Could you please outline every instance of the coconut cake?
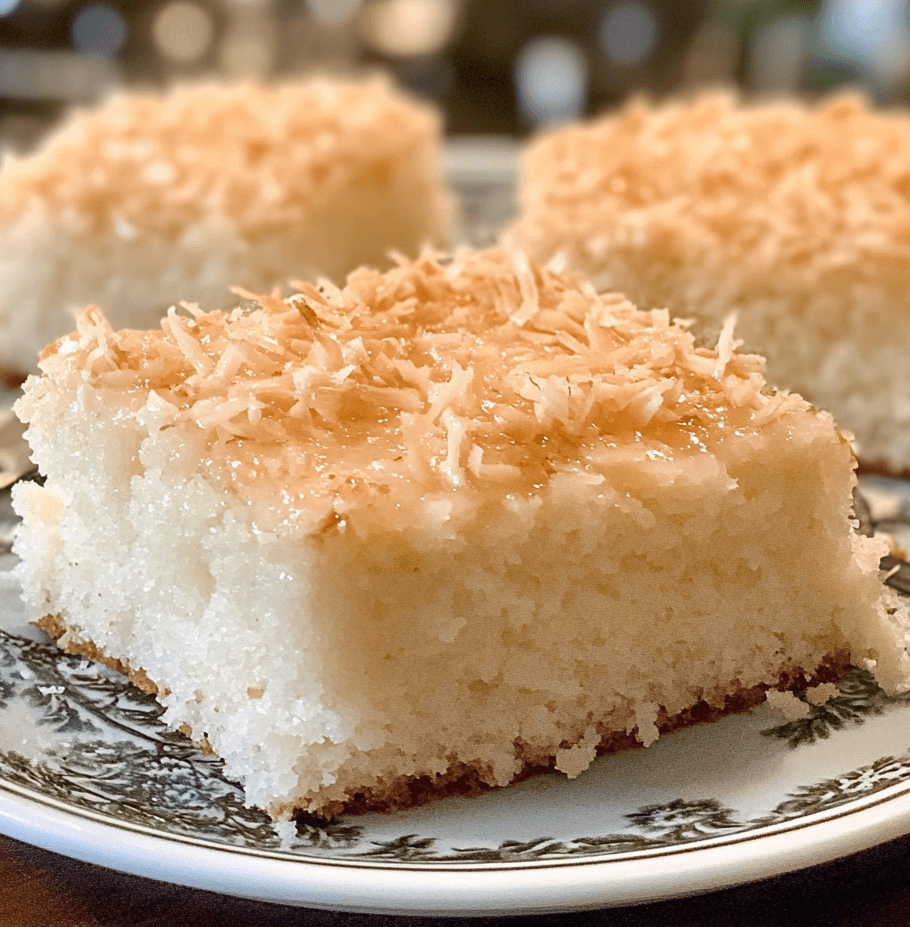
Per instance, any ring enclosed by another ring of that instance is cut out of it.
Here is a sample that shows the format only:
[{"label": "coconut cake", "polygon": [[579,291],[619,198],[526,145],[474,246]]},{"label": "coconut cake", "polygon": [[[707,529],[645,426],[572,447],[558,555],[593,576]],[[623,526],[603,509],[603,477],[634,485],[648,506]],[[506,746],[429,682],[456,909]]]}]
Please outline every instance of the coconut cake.
[{"label": "coconut cake", "polygon": [[415,255],[425,243],[443,244],[447,240],[452,201],[441,177],[441,121],[436,110],[411,99],[383,80],[314,79],[276,86],[208,84],[178,87],[165,94],[123,93],[95,108],[74,112],[35,153],[19,158],[7,157],[0,169],[0,370],[10,379],[35,369],[38,353],[47,343],[73,329],[72,308],[99,303],[117,327],[149,327],[177,300],[198,301],[211,308],[229,307],[231,284],[267,291],[293,274],[340,279],[361,263],[383,264],[391,248]]},{"label": "coconut cake", "polygon": [[766,355],[770,382],[796,391],[833,414],[840,425],[855,434],[862,464],[895,472],[910,471],[910,370],[905,360],[910,331],[910,117],[906,112],[873,110],[858,96],[842,96],[811,105],[792,100],[749,104],[732,95],[715,92],[658,105],[637,100],[616,113],[544,134],[529,147],[521,170],[520,215],[510,233],[538,261],[554,259],[589,275],[602,287],[621,290],[644,306],[668,306],[681,316],[698,319],[700,333],[713,340],[731,309],[740,312],[737,329],[746,349]]},{"label": "coconut cake", "polygon": [[698,347],[686,324],[508,252],[497,249],[403,259],[391,270],[358,269],[344,286],[303,284],[292,297],[246,295],[231,311],[171,310],[153,330],[115,330],[95,307],[79,316],[77,331],[49,346],[16,407],[45,482],[16,485],[13,502],[23,521],[15,543],[27,609],[66,649],[113,660],[161,700],[167,721],[217,751],[251,802],[278,818],[405,807],[439,795],[497,788],[545,767],[576,777],[600,751],[654,742],[662,731],[758,702],[767,690],[832,680],[851,663],[868,668],[890,692],[910,685],[907,608],[881,582],[877,565],[887,545],[853,530],[854,456],[831,417],[792,393],[767,390],[761,357],[740,353],[729,322],[714,348]]}]

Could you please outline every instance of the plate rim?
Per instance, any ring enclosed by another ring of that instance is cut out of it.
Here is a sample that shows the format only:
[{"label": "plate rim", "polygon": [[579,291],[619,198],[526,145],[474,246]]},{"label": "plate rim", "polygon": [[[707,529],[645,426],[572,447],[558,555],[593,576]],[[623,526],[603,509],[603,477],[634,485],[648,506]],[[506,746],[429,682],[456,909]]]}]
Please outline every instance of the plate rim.
[{"label": "plate rim", "polygon": [[624,862],[669,857],[719,847],[746,844],[864,813],[879,805],[889,804],[903,797],[910,797],[910,775],[874,792],[860,795],[837,805],[789,819],[668,845],[617,853],[594,854],[577,857],[545,857],[541,859],[479,861],[454,859],[425,861],[366,859],[361,856],[325,856],[309,854],[302,850],[284,851],[280,848],[265,848],[220,842],[209,838],[159,830],[147,824],[119,820],[111,815],[76,805],[8,779],[0,772],[0,799],[4,792],[23,801],[46,808],[52,817],[79,819],[128,834],[143,834],[167,844],[176,843],[222,853],[275,861],[286,861],[294,865],[309,864],[357,869],[407,870],[425,872],[481,870],[544,869],[592,864],[619,864]]},{"label": "plate rim", "polygon": [[53,798],[50,803],[19,794],[19,788],[0,778],[0,833],[82,861],[138,876],[259,901],[353,913],[441,916],[551,913],[661,901],[723,889],[803,869],[856,853],[910,833],[910,779],[840,807],[755,831],[711,839],[648,854],[534,862],[413,865],[282,855],[178,838],[73,809]]}]

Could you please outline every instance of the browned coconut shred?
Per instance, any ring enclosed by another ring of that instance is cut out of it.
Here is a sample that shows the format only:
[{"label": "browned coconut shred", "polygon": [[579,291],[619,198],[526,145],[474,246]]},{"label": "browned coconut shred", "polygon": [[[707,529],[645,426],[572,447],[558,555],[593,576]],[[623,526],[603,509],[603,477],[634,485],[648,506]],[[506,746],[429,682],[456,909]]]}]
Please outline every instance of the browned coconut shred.
[{"label": "browned coconut shred", "polygon": [[706,452],[733,431],[753,430],[799,399],[765,392],[762,359],[736,353],[732,319],[723,329],[718,350],[697,347],[685,323],[671,320],[666,310],[639,311],[618,294],[598,294],[571,276],[536,266],[519,254],[462,251],[450,259],[430,252],[385,272],[358,269],[343,289],[329,283],[303,284],[294,296],[240,294],[244,303],[229,312],[203,312],[191,304],[170,311],[157,331],[113,331],[97,308],[82,312],[76,332],[47,349],[41,365],[77,364],[94,389],[133,392],[166,426],[205,431],[213,469],[225,472],[225,484],[238,491],[255,483],[258,473],[283,474],[285,485],[325,504],[343,493],[384,494],[408,484],[417,495],[471,489],[478,495],[535,491],[557,472],[607,473],[611,449],[638,446],[652,456],[671,458]]},{"label": "browned coconut shred", "polygon": [[7,159],[0,196],[0,221],[11,221],[30,205],[80,217],[88,233],[113,225],[126,237],[150,226],[171,235],[209,215],[227,216],[241,233],[252,237],[304,222],[311,211],[359,176],[381,185],[387,182],[403,152],[415,149],[438,130],[439,114],[395,91],[387,80],[378,78],[358,83],[320,79],[269,87],[250,83],[227,87],[215,84],[178,87],[166,95],[134,93],[115,96],[97,108],[78,113],[56,132],[38,158]]},{"label": "browned coconut shred", "polygon": [[668,263],[680,263],[700,257],[742,263],[743,272],[763,273],[771,266],[796,269],[808,280],[835,277],[845,267],[860,267],[868,278],[892,279],[910,252],[910,225],[906,205],[910,184],[910,123],[902,112],[874,111],[858,96],[842,95],[810,108],[791,100],[755,107],[743,106],[733,94],[717,92],[660,106],[639,100],[606,118],[567,128],[545,136],[530,150],[525,163],[530,181],[523,192],[522,239],[540,237],[540,244],[556,251],[561,242],[578,242],[592,256],[601,256],[616,244],[661,247]]}]

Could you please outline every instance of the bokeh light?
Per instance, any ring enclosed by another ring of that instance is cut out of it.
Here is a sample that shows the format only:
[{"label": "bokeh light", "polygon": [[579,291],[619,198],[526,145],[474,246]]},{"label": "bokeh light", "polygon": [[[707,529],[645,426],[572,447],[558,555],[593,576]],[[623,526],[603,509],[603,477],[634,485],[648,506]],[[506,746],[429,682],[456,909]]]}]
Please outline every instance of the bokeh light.
[{"label": "bokeh light", "polygon": [[545,36],[528,43],[520,52],[515,65],[515,85],[519,107],[526,121],[533,125],[564,121],[576,117],[584,110],[588,87],[588,63],[583,51],[577,43],[564,37]]},{"label": "bokeh light", "polygon": [[197,76],[271,80],[297,79],[315,71],[343,74],[384,67],[406,89],[438,102],[452,134],[492,133],[521,135],[541,124],[607,111],[640,91],[658,98],[678,92],[690,94],[705,86],[727,85],[760,94],[816,96],[844,86],[855,86],[879,103],[910,105],[910,0],[583,0],[88,0],[0,0],[0,119],[55,119],[59,105],[96,98],[111,86],[156,87]]},{"label": "bokeh light", "polygon": [[83,8],[73,21],[71,29],[72,42],[76,49],[86,54],[102,57],[115,57],[123,47],[128,35],[128,26],[122,15],[116,9],[104,4],[93,4]]},{"label": "bokeh light", "polygon": [[361,29],[364,40],[375,49],[391,57],[405,57],[434,54],[443,49],[451,37],[454,29],[457,11],[455,0],[374,0],[364,7],[361,19]]},{"label": "bokeh light", "polygon": [[651,7],[638,0],[630,0],[614,4],[605,10],[600,22],[599,31],[599,40],[601,49],[606,58],[615,64],[629,66],[642,63],[652,54],[657,44],[659,25],[655,14]]},{"label": "bokeh light", "polygon": [[857,79],[864,80],[876,94],[887,96],[906,83],[910,69],[910,26],[907,4],[904,0],[823,0],[818,15],[815,31],[816,54],[830,66],[838,66]]},{"label": "bokeh light", "polygon": [[174,0],[162,7],[155,16],[152,26],[152,34],[155,44],[162,54],[175,61],[186,64],[192,63],[202,58],[211,46],[214,35],[214,23],[211,14],[203,7],[188,0]]}]

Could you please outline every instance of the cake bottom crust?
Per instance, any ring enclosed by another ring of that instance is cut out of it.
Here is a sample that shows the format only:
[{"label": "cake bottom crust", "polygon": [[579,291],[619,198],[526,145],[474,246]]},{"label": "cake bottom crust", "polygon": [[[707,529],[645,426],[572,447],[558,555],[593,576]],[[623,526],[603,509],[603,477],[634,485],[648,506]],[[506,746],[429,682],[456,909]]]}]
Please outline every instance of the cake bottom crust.
[{"label": "cake bottom crust", "polygon": [[[326,803],[314,813],[298,807],[277,809],[277,816],[284,817],[288,809],[297,820],[322,823],[343,814],[390,813],[420,806],[441,798],[454,796],[473,797],[501,788],[485,781],[483,769],[452,758],[448,770],[441,775],[412,777],[404,776],[350,794],[347,799]],[[722,707],[713,706],[702,700],[672,716],[661,708],[656,723],[659,733],[664,734],[697,724],[710,723],[729,715],[745,711],[762,703],[769,688],[783,691],[807,688],[824,683],[838,682],[850,669],[849,653],[838,651],[827,655],[818,667],[811,669],[795,667],[786,669],[773,685],[756,685],[728,694]],[[123,661],[110,657],[90,642],[70,641],[60,646],[67,652],[95,660],[126,675],[134,685],[153,696],[162,690],[142,668],[131,667]],[[555,768],[555,758],[551,753],[516,740],[515,751],[522,767],[509,784],[526,780],[535,775],[550,772]],[[599,757],[643,745],[631,732],[611,730],[595,722],[595,727],[601,739],[596,752]],[[68,629],[58,616],[48,615],[34,623],[59,642]],[[206,753],[215,752],[204,737],[198,744]],[[576,745],[570,741],[558,745],[564,750]]]},{"label": "cake bottom crust", "polygon": [[[441,798],[453,796],[473,797],[502,788],[483,781],[482,770],[454,760],[446,773],[437,776],[401,777],[381,786],[353,793],[348,801],[326,804],[315,814],[294,808],[294,818],[305,821],[324,822],[342,814],[389,813],[423,805]],[[723,707],[716,707],[702,701],[672,716],[661,710],[656,723],[659,733],[664,734],[694,725],[717,721],[723,717],[745,711],[762,703],[769,688],[784,691],[807,688],[824,683],[836,682],[845,676],[851,668],[849,656],[845,651],[828,654],[819,667],[809,671],[796,668],[785,671],[773,686],[759,685],[742,689],[728,696]],[[521,762],[521,768],[509,785],[555,770],[555,758],[549,753],[534,751],[521,741],[515,741],[516,755]],[[599,757],[643,745],[631,732],[611,730],[594,723],[601,739],[596,752]],[[563,742],[559,749],[575,746],[573,742]]]}]

